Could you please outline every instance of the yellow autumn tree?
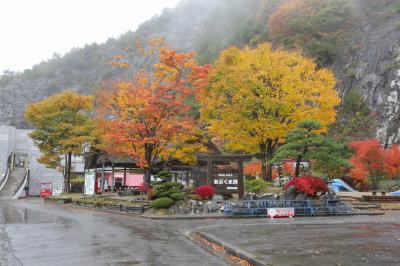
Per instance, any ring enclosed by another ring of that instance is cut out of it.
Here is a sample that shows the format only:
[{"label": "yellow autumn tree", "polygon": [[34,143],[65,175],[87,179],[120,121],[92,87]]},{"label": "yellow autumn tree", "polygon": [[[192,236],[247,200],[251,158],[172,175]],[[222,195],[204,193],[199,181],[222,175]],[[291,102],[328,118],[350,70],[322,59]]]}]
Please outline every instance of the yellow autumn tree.
[{"label": "yellow autumn tree", "polygon": [[93,101],[93,96],[80,95],[72,91],[68,90],[49,97],[43,100],[29,105],[25,112],[25,117],[35,128],[30,136],[38,147],[42,154],[38,161],[49,167],[54,168],[60,166],[62,156],[65,160],[64,183],[65,181],[64,190],[68,194],[70,190],[71,166],[71,161],[72,155],[81,155],[83,152],[83,147],[85,143],[92,142],[93,138],[91,135],[94,125],[92,120],[89,115],[92,109]]},{"label": "yellow autumn tree", "polygon": [[199,90],[198,95],[200,106],[201,119],[212,133],[226,140],[226,147],[230,150],[252,153],[259,153],[262,161],[262,175],[265,179],[269,179],[271,170],[267,171],[267,161],[271,159],[276,148],[285,135],[301,121],[310,119],[320,122],[324,130],[329,125],[335,122],[336,113],[335,108],[340,102],[335,87],[335,78],[332,72],[326,69],[318,69],[314,61],[304,57],[299,53],[280,50],[273,50],[270,44],[262,44],[256,48],[252,49],[248,47],[241,49],[233,47],[223,51],[213,67],[209,66],[199,67],[194,70],[192,77]]}]

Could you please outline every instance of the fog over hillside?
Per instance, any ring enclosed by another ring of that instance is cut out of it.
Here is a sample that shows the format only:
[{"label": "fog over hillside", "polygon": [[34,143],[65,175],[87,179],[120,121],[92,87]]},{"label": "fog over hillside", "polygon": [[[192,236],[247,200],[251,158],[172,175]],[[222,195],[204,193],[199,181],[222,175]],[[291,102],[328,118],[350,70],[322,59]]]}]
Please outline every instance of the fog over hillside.
[{"label": "fog over hillside", "polygon": [[[127,32],[117,39],[110,39],[102,44],[88,44],[83,47],[73,49],[63,57],[57,56],[21,73],[5,72],[0,79],[0,122],[21,127],[27,127],[22,116],[26,105],[69,88],[84,94],[94,93],[103,80],[111,80],[126,75],[130,75],[145,62],[133,52],[124,52],[125,48],[134,47],[135,41],[164,36],[171,46],[181,51],[196,51],[199,63],[211,63],[218,55],[221,50],[232,45],[255,45],[269,40],[276,47],[287,49],[301,49],[303,53],[316,59],[320,66],[328,67],[334,70],[338,81],[337,87],[342,96],[354,89],[361,93],[371,109],[376,113],[379,121],[376,133],[383,142],[400,142],[400,28],[398,24],[400,16],[400,3],[395,0],[320,0],[327,5],[319,9],[311,17],[300,11],[287,17],[277,16],[270,18],[286,0],[183,0],[174,9],[167,9],[159,16],[154,17],[140,26],[136,32]],[[125,71],[113,68],[108,62],[116,55],[124,53],[131,66]]]}]

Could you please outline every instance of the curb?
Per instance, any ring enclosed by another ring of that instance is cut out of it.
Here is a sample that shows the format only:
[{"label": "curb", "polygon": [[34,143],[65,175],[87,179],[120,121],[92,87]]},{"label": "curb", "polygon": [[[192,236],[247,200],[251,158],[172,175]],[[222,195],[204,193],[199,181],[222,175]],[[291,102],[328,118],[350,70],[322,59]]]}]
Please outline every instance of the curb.
[{"label": "curb", "polygon": [[211,234],[207,234],[202,232],[197,231],[192,233],[193,234],[198,236],[206,240],[224,248],[229,254],[236,256],[251,263],[251,265],[258,266],[263,266],[268,265],[256,258],[256,256],[246,251],[227,242],[218,238],[215,236]]}]

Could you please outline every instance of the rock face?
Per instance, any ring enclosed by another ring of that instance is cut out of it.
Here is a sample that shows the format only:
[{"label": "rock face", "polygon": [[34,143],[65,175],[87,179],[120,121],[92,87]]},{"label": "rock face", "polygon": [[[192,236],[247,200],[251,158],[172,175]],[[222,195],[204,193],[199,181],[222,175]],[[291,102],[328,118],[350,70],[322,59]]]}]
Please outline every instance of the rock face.
[{"label": "rock face", "polygon": [[[116,79],[126,75],[108,64],[112,57],[121,53],[128,45],[133,45],[138,38],[144,40],[150,37],[165,36],[168,43],[177,50],[186,51],[197,49],[200,40],[204,40],[205,35],[211,30],[210,25],[214,25],[219,30],[206,37],[206,46],[200,49],[213,49],[216,37],[227,32],[232,32],[232,39],[223,44],[223,47],[240,43],[239,39],[234,39],[237,21],[242,17],[229,16],[235,9],[227,8],[245,0],[188,0],[182,2],[176,8],[165,10],[163,14],[146,22],[135,32],[128,32],[117,40],[112,39],[101,45],[96,44],[88,45],[83,48],[73,50],[67,55],[50,60],[22,73],[7,73],[0,78],[0,124],[16,125],[18,127],[27,127],[22,115],[28,103],[37,101],[66,89],[71,89],[84,94],[91,93],[100,86],[101,81]],[[352,90],[360,90],[368,104],[376,115],[378,126],[375,135],[386,144],[400,143],[400,9],[393,12],[389,9],[371,14],[366,11],[367,3],[376,3],[371,0],[351,0],[355,4],[357,12],[357,27],[339,51],[332,67],[337,77],[338,83],[337,87],[342,96]],[[132,65],[126,73],[131,73],[146,62],[132,55],[126,59]],[[267,14],[271,14],[283,0],[270,0]],[[246,6],[255,6],[263,0],[246,0]],[[256,10],[249,8],[247,15],[256,17]],[[394,2],[394,0],[383,0],[379,2]],[[248,25],[253,25],[251,20]]]},{"label": "rock face", "polygon": [[[400,142],[400,28],[398,23],[400,16],[398,13],[393,15],[385,14],[386,16],[382,18],[371,18],[364,14],[360,15],[360,26],[342,52],[336,61],[333,68],[335,73],[339,80],[338,87],[342,95],[351,90],[357,90],[361,91],[366,101],[377,117],[377,121],[378,127],[376,131],[376,136],[387,145]],[[361,5],[363,1],[359,1]]]}]

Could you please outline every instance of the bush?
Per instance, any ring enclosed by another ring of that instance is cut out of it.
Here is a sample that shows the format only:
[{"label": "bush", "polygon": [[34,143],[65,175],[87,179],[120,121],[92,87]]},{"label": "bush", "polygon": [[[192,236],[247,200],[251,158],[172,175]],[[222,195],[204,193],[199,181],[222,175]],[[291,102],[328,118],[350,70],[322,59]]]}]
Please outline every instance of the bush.
[{"label": "bush", "polygon": [[199,196],[204,200],[205,199],[211,199],[213,196],[215,192],[215,190],[212,186],[208,185],[204,185],[196,188],[195,193]]},{"label": "bush", "polygon": [[197,201],[201,201],[202,199],[199,195],[195,194],[191,194],[189,197],[193,200]]},{"label": "bush", "polygon": [[185,199],[185,193],[181,192],[179,193],[172,193],[170,196],[170,198],[174,200],[175,201],[180,201]]},{"label": "bush", "polygon": [[167,182],[155,186],[154,189],[154,194],[152,195],[153,199],[161,198],[162,197],[170,197],[170,195],[174,193],[178,193],[182,192],[182,185],[178,183],[172,182]]},{"label": "bush", "polygon": [[147,196],[148,200],[153,200],[154,198],[154,189],[150,188],[147,192]]},{"label": "bush", "polygon": [[150,204],[151,208],[155,209],[159,209],[168,208],[174,204],[174,201],[172,199],[168,198],[159,198],[155,200]]},{"label": "bush", "polygon": [[172,189],[171,189],[161,193],[160,195],[159,193],[159,197],[171,197],[172,194],[182,193],[182,191],[183,190],[174,188]]},{"label": "bush", "polygon": [[247,192],[260,193],[265,189],[271,186],[272,186],[272,184],[263,180],[264,179],[255,179],[253,180],[245,180],[245,189]]},{"label": "bush", "polygon": [[300,177],[296,177],[292,179],[285,185],[284,189],[287,190],[290,186],[294,186],[295,187],[297,192],[300,193],[305,193],[310,196],[314,196],[318,193],[316,192],[321,192],[323,193],[328,192],[328,188],[325,182],[325,181],[320,178],[311,176],[304,176]]}]

